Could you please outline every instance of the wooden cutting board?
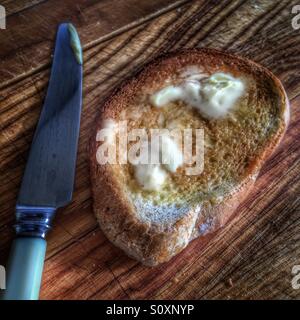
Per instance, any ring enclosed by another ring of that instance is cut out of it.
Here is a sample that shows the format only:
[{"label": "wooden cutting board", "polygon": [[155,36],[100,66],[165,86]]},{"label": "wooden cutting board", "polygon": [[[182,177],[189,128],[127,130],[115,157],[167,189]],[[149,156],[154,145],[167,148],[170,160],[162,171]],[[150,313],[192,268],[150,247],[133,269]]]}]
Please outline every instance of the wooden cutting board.
[{"label": "wooden cutting board", "polygon": [[[292,288],[292,267],[300,264],[300,97],[300,30],[294,30],[291,22],[294,15],[291,11],[295,1],[210,1],[126,0],[79,1],[39,0],[5,0],[0,3],[6,7],[7,17],[7,30],[0,30],[0,151],[0,264],[5,265],[8,252],[13,236],[14,207],[35,126],[37,122],[48,83],[52,51],[57,24],[63,21],[72,21],[78,29],[84,48],[84,98],[75,190],[72,204],[57,213],[53,229],[48,237],[48,248],[41,294],[41,299],[201,299],[205,298],[246,299],[300,298],[300,291]],[[185,47],[211,47],[230,51],[252,59],[272,70],[283,82],[291,102],[291,122],[287,133],[279,149],[264,166],[252,192],[243,204],[238,208],[234,219],[208,242],[195,240],[180,254],[165,265],[155,268],[145,267],[124,255],[121,251],[110,244],[98,227],[93,215],[89,175],[87,147],[94,121],[98,114],[100,105],[115,87],[143,66],[146,62],[162,53]]]}]

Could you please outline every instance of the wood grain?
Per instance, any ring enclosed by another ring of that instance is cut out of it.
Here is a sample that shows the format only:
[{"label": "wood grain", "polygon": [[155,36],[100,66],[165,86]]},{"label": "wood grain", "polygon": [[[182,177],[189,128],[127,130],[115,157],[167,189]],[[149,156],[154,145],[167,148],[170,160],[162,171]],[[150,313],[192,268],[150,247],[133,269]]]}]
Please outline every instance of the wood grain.
[{"label": "wood grain", "polygon": [[[93,20],[79,23],[79,31],[85,45],[84,56],[84,100],[74,196],[73,202],[57,214],[53,229],[48,238],[48,247],[41,299],[183,299],[220,298],[249,299],[300,298],[300,291],[291,287],[291,270],[293,265],[300,264],[300,237],[299,233],[300,209],[300,159],[300,109],[300,74],[299,69],[300,33],[291,27],[291,1],[186,1],[173,8],[169,1],[154,4],[150,11],[158,13],[146,20],[144,11],[131,14],[125,6],[119,13],[126,17],[121,26],[113,23],[114,33],[109,32],[110,19],[101,33]],[[254,189],[244,203],[238,208],[234,219],[206,243],[196,240],[178,256],[165,265],[155,268],[147,268],[128,258],[118,249],[109,243],[98,228],[92,212],[92,203],[89,178],[87,145],[91,134],[91,130],[101,104],[114,88],[141,68],[148,61],[164,52],[184,47],[210,47],[227,50],[252,59],[271,69],[283,82],[292,104],[291,123],[281,146],[263,168]],[[49,54],[53,39],[54,28],[46,41],[44,31],[43,41],[34,41],[34,32],[42,6],[50,6],[50,0],[23,11],[24,19],[36,19],[28,29],[30,35],[23,38],[20,51],[14,51],[8,35],[0,33],[1,43],[3,39],[10,48],[1,49],[0,76],[0,176],[2,183],[0,187],[0,263],[4,264],[13,234],[12,227],[15,202],[35,126],[39,116],[49,77]],[[57,12],[53,6],[53,19],[49,19],[49,28],[64,16],[62,8]],[[76,8],[66,1],[71,17]],[[92,7],[97,8],[106,2],[94,1]],[[105,6],[107,16],[113,8]],[[11,33],[18,34],[18,26]],[[138,1],[142,5],[148,1]]]},{"label": "wood grain", "polygon": [[[168,0],[156,0],[148,1],[130,0],[126,1],[110,0],[95,1],[91,0],[78,0],[75,5],[73,0],[63,0],[63,6],[61,0],[54,0],[50,1],[38,1],[36,6],[34,1],[30,6],[28,1],[24,1],[23,6],[11,9],[20,11],[7,17],[7,29],[1,31],[0,74],[1,83],[0,87],[8,85],[11,81],[31,74],[40,69],[49,67],[50,60],[53,49],[54,39],[58,24],[67,21],[72,22],[77,28],[80,34],[81,40],[85,48],[89,47],[113,36],[137,25],[177,6],[182,3],[186,2],[186,0],[180,0],[176,1]],[[9,7],[16,6],[14,2],[9,2]]]},{"label": "wood grain", "polygon": [[7,17],[14,14],[22,12],[22,11],[30,8],[46,0],[17,0],[19,1],[11,0],[2,0],[1,3],[1,5],[5,7],[6,11],[6,15]]}]

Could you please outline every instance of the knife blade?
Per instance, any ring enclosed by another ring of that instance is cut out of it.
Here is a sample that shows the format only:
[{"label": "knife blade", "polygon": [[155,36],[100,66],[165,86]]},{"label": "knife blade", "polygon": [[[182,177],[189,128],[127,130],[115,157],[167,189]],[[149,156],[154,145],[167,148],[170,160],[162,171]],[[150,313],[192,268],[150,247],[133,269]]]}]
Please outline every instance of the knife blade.
[{"label": "knife blade", "polygon": [[16,223],[15,227],[17,236],[13,244],[8,264],[7,281],[7,288],[4,294],[4,299],[38,299],[46,247],[45,237],[57,208],[64,206],[71,201],[73,192],[79,131],[82,100],[82,52],[79,37],[73,25],[68,23],[64,23],[59,26],[56,39],[55,49],[48,89],[40,117],[33,139],[21,186],[16,207]]},{"label": "knife blade", "polygon": [[81,109],[82,75],[82,64],[78,62],[72,46],[73,41],[73,37],[77,35],[74,31],[73,27],[67,24],[61,24],[58,31],[51,75],[47,93],[45,101],[32,143],[16,206],[41,206],[57,208],[66,205],[72,198],[76,160],[77,146],[79,131]]}]

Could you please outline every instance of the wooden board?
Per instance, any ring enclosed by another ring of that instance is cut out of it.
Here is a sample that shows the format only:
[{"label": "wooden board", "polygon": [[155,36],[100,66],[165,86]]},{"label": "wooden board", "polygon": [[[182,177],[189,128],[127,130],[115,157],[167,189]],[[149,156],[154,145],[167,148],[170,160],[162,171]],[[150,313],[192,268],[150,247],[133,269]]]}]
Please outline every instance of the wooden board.
[{"label": "wooden board", "polygon": [[[78,29],[84,46],[84,99],[75,188],[73,202],[58,213],[48,240],[48,248],[41,294],[42,299],[199,299],[207,298],[246,299],[300,298],[300,290],[294,290],[291,285],[293,265],[300,264],[300,160],[300,62],[300,30],[294,30],[291,26],[293,1],[168,1],[164,0],[146,1],[77,1],[78,6],[71,1],[18,1],[18,6],[15,1],[5,0],[8,13],[7,30],[0,30],[0,206],[0,263],[5,265],[13,234],[14,207],[35,126],[38,120],[49,77],[51,54],[57,23],[71,19]],[[264,166],[252,192],[243,204],[238,208],[234,219],[207,243],[195,240],[180,254],[165,265],[154,268],[143,267],[109,243],[98,227],[92,212],[92,204],[89,175],[87,145],[93,123],[99,112],[99,106],[112,90],[146,63],[163,52],[170,51],[184,47],[210,47],[227,50],[252,59],[271,69],[283,82],[291,102],[291,122],[287,133],[280,147]]]}]

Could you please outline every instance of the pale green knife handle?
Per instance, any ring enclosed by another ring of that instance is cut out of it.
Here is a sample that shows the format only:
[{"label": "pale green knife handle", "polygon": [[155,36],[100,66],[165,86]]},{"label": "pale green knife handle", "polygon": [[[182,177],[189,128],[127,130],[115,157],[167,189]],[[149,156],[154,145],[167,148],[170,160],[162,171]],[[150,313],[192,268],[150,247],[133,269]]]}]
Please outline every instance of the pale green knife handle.
[{"label": "pale green knife handle", "polygon": [[20,237],[15,239],[12,246],[7,269],[7,275],[6,288],[3,295],[3,300],[37,300],[39,297],[39,293],[45,256],[46,250],[46,242],[44,239],[37,237]]}]

